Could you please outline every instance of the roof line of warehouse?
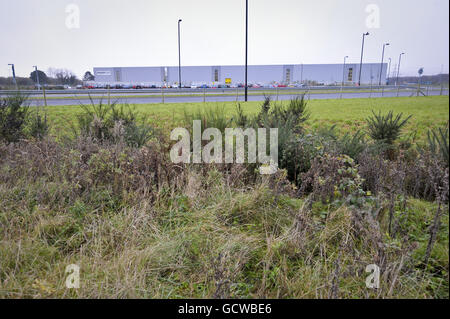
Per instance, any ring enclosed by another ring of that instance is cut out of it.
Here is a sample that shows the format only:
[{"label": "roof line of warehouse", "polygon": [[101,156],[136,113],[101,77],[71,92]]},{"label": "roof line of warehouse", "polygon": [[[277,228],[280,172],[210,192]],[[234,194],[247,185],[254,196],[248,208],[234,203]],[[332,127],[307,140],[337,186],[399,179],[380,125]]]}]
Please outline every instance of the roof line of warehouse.
[{"label": "roof line of warehouse", "polygon": [[[323,64],[311,63],[304,63],[302,64],[250,64],[247,66],[286,66],[295,65],[299,66],[304,65],[302,66],[309,65],[319,65],[323,66],[330,65],[343,65],[343,63],[327,63]],[[167,67],[177,67],[178,69],[178,65],[161,65],[157,66],[96,66],[96,68],[149,68],[156,67],[154,68]],[[218,66],[233,67],[243,67],[246,65],[228,65],[212,64],[210,65],[183,65],[180,67],[214,67]],[[380,65],[380,63],[373,62],[371,63],[363,63],[363,65],[370,65],[368,64]],[[352,63],[350,62],[346,62],[346,65],[351,64],[360,64],[360,62],[356,62]],[[387,62],[383,62],[383,64],[388,64]]]}]

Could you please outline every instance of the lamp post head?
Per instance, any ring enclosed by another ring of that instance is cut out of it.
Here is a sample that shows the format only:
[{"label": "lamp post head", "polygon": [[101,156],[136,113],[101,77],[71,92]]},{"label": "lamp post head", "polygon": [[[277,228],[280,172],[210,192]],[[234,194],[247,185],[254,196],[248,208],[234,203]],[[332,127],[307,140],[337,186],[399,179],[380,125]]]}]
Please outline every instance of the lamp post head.
[{"label": "lamp post head", "polygon": [[178,23],[182,22],[182,19],[180,19],[179,18]]},{"label": "lamp post head", "polygon": [[362,35],[367,36],[369,35],[369,32],[367,32]]},{"label": "lamp post head", "polygon": [[386,46],[389,46],[391,44],[389,43],[385,43]]}]

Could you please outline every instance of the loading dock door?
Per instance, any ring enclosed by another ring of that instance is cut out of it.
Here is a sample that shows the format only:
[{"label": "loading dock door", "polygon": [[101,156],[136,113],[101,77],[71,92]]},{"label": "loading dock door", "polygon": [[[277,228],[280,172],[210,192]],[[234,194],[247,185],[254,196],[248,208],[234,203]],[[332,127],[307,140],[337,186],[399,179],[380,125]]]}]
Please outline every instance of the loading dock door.
[{"label": "loading dock door", "polygon": [[116,69],[115,71],[114,69],[115,82],[121,82],[121,71],[120,69]]}]

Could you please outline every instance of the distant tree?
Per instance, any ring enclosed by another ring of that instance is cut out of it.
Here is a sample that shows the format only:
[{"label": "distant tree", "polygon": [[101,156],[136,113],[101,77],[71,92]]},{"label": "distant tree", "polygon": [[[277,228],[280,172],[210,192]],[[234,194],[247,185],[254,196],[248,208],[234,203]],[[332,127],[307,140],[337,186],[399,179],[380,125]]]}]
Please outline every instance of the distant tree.
[{"label": "distant tree", "polygon": [[[43,71],[39,70],[38,71],[39,80],[40,84],[44,84],[48,83],[48,78],[46,74]],[[36,72],[37,71],[34,71],[30,73],[30,79],[35,83],[37,83]]]},{"label": "distant tree", "polygon": [[54,71],[57,84],[70,85],[74,85],[79,83],[80,81],[72,71],[65,69],[59,69]]},{"label": "distant tree", "polygon": [[83,77],[83,81],[93,81],[95,80],[95,76],[89,71],[86,71]]},{"label": "distant tree", "polygon": [[17,84],[20,86],[33,86],[34,84],[34,83],[30,78],[24,77],[16,77]]}]

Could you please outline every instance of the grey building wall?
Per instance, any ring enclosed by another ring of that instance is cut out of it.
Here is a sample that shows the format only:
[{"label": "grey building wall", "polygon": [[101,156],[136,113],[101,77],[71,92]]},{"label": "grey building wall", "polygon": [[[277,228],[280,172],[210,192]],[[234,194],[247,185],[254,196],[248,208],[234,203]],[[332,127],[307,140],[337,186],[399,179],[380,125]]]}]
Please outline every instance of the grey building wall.
[{"label": "grey building wall", "polygon": [[[357,83],[359,74],[359,64],[350,63],[345,65],[345,71],[342,64],[313,64],[281,65],[252,65],[248,66],[248,79],[249,83],[266,85],[273,83],[298,83],[308,81],[313,81],[326,84],[341,83],[343,76],[346,83]],[[173,84],[178,83],[178,67],[174,66],[161,67],[94,67],[95,81],[101,83],[150,83],[159,84],[165,82],[169,84]],[[181,68],[183,84],[202,84],[225,83],[226,79],[230,79],[233,84],[244,83],[245,77],[244,66],[234,65],[227,66],[184,66]],[[383,63],[382,68],[380,63],[365,63],[362,68],[361,81],[362,84],[378,84],[380,73],[381,70],[381,74],[382,84],[386,83],[387,63]]]}]

